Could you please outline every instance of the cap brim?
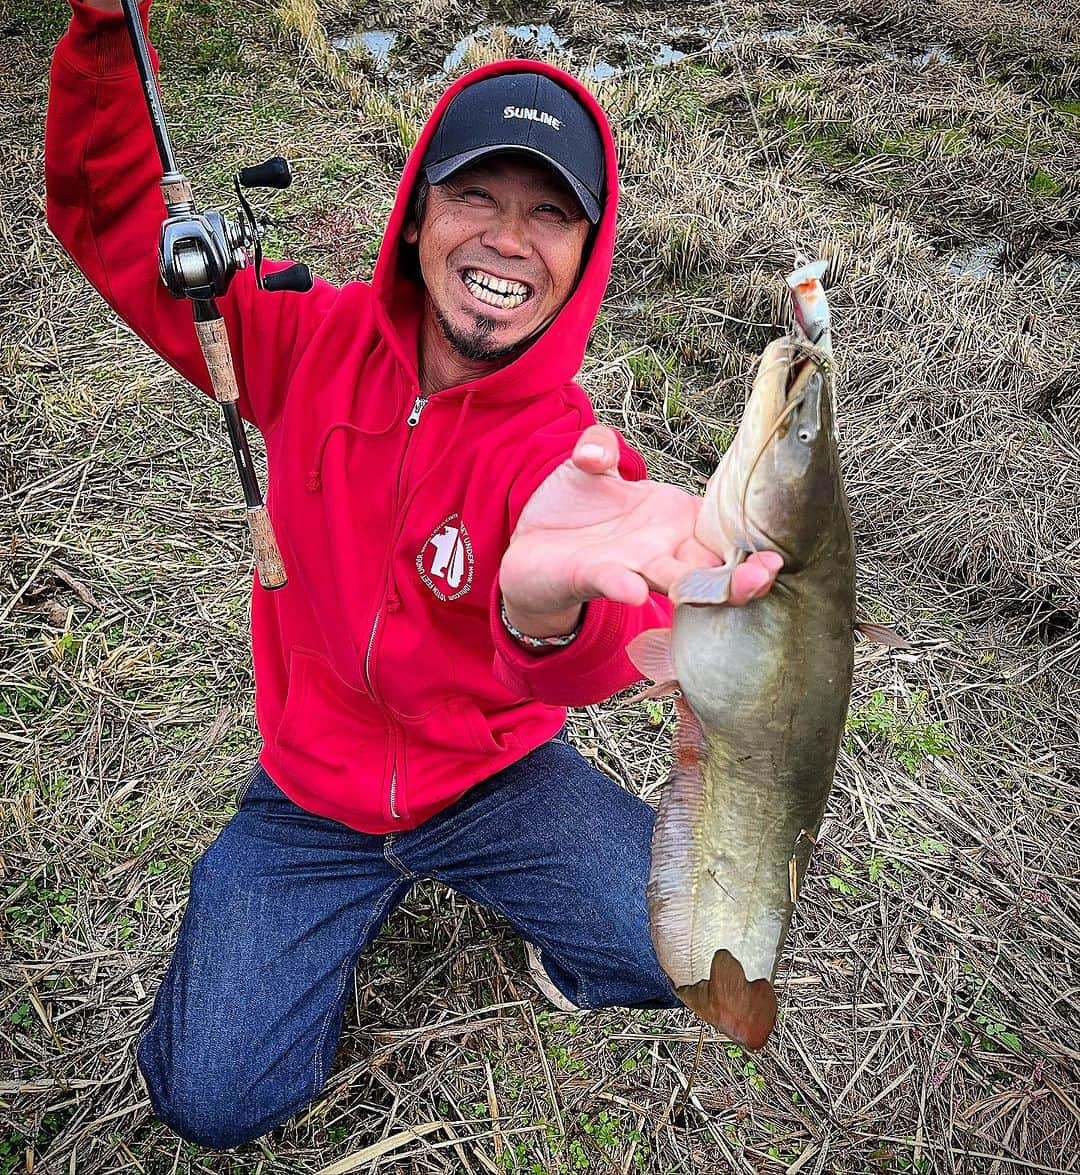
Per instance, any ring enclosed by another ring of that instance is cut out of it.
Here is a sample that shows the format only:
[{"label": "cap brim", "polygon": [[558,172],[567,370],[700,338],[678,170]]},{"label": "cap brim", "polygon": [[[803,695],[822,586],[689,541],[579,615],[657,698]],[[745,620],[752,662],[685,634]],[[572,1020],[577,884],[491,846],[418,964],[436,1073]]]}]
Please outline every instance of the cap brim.
[{"label": "cap brim", "polygon": [[591,223],[596,224],[600,221],[601,211],[597,200],[579,180],[562,165],[540,150],[515,143],[501,145],[487,145],[458,154],[425,167],[425,175],[430,184],[439,184],[466,165],[493,154],[508,153],[522,154],[540,159],[554,170],[564,179],[576,196]]}]

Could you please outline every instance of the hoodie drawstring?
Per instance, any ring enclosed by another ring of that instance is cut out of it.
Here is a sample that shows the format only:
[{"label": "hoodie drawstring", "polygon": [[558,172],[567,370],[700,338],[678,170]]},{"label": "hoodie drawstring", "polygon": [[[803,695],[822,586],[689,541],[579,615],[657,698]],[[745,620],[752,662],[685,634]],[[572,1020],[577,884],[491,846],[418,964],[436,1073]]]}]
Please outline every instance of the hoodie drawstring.
[{"label": "hoodie drawstring", "polygon": [[328,427],[319,446],[314,468],[309,472],[305,480],[305,488],[310,492],[319,492],[322,488],[321,471],[327,444],[331,436],[338,429],[355,432],[363,436],[374,438],[388,434],[399,424],[403,399],[399,390],[394,411],[388,424],[378,429],[370,429],[345,421],[336,422]]}]

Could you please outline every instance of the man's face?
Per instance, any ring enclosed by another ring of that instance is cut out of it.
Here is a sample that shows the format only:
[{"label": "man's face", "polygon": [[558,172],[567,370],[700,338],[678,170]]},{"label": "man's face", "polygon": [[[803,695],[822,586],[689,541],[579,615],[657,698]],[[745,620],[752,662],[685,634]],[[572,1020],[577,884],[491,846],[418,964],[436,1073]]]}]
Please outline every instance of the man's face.
[{"label": "man's face", "polygon": [[418,246],[420,265],[429,300],[447,341],[458,354],[469,359],[494,359],[506,357],[553,319],[569,297],[576,282],[590,225],[579,203],[560,176],[544,164],[514,155],[495,155],[462,170],[430,189],[420,226],[408,224],[403,239]]}]

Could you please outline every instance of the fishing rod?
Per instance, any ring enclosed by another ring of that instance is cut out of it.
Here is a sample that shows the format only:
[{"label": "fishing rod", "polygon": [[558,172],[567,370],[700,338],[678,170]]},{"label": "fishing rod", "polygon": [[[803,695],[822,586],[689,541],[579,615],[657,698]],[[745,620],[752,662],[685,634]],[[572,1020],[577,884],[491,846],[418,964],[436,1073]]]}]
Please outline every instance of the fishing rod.
[{"label": "fishing rod", "polygon": [[313,285],[309,267],[297,263],[263,278],[260,228],[240,187],[286,188],[292,181],[287,160],[276,156],[259,165],[240,169],[233,184],[242,211],[235,221],[216,211],[198,212],[188,180],[177,168],[136,0],[122,0],[123,10],[163,171],[160,184],[168,215],[161,227],[158,249],[160,278],[174,297],[191,299],[195,326],[216,399],[220,402],[243,491],[260,585],[267,590],[283,587],[288,580],[276,538],[261,494],[238,404],[239,390],[225,324],[216,302],[226,291],[237,270],[248,266],[248,248],[253,252],[256,284],[259,290],[308,292]]}]

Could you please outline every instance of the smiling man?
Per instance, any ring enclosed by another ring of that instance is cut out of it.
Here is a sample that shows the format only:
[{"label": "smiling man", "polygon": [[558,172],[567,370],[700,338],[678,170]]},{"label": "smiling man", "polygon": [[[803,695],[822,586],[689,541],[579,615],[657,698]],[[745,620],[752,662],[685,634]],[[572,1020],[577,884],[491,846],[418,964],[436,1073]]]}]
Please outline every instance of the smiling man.
[{"label": "smiling man", "polygon": [[[591,766],[560,737],[568,705],[598,702],[637,679],[623,649],[637,632],[670,622],[666,590],[684,571],[716,561],[692,536],[700,499],[646,478],[643,460],[613,431],[599,426],[576,378],[611,269],[617,199],[616,151],[606,119],[591,95],[569,75],[541,63],[508,60],[455,81],[436,108],[405,168],[372,281],[273,295],[256,290],[251,270],[239,271],[221,305],[236,362],[242,413],[264,433],[269,471],[267,500],[291,579],[280,592],[252,591],[255,712],[263,746],[232,818],[196,864],[179,937],[137,1052],[155,1112],[182,1136],[209,1146],[233,1147],[279,1124],[319,1094],[334,1058],[354,966],[415,879],[434,878],[502,914],[530,946],[538,982],[556,1003],[580,1007],[677,1005],[650,944],[644,900],[653,810]],[[73,23],[54,54],[46,135],[47,214],[57,239],[118,314],[192,383],[211,389],[187,305],[171,299],[157,276],[156,241],[164,211],[156,153],[117,0],[72,1]],[[769,589],[777,560],[761,555],[737,569],[731,595],[737,605]]]},{"label": "smiling man", "polygon": [[[427,298],[420,354],[435,381],[459,382],[491,370],[519,354],[559,313],[578,281],[590,230],[599,221],[604,197],[604,149],[597,126],[583,105],[550,76],[530,72],[490,76],[460,91],[443,112],[424,156],[419,218],[405,228],[404,240],[420,247],[419,261]],[[443,373],[439,362],[449,354],[456,358],[453,367]]]}]

